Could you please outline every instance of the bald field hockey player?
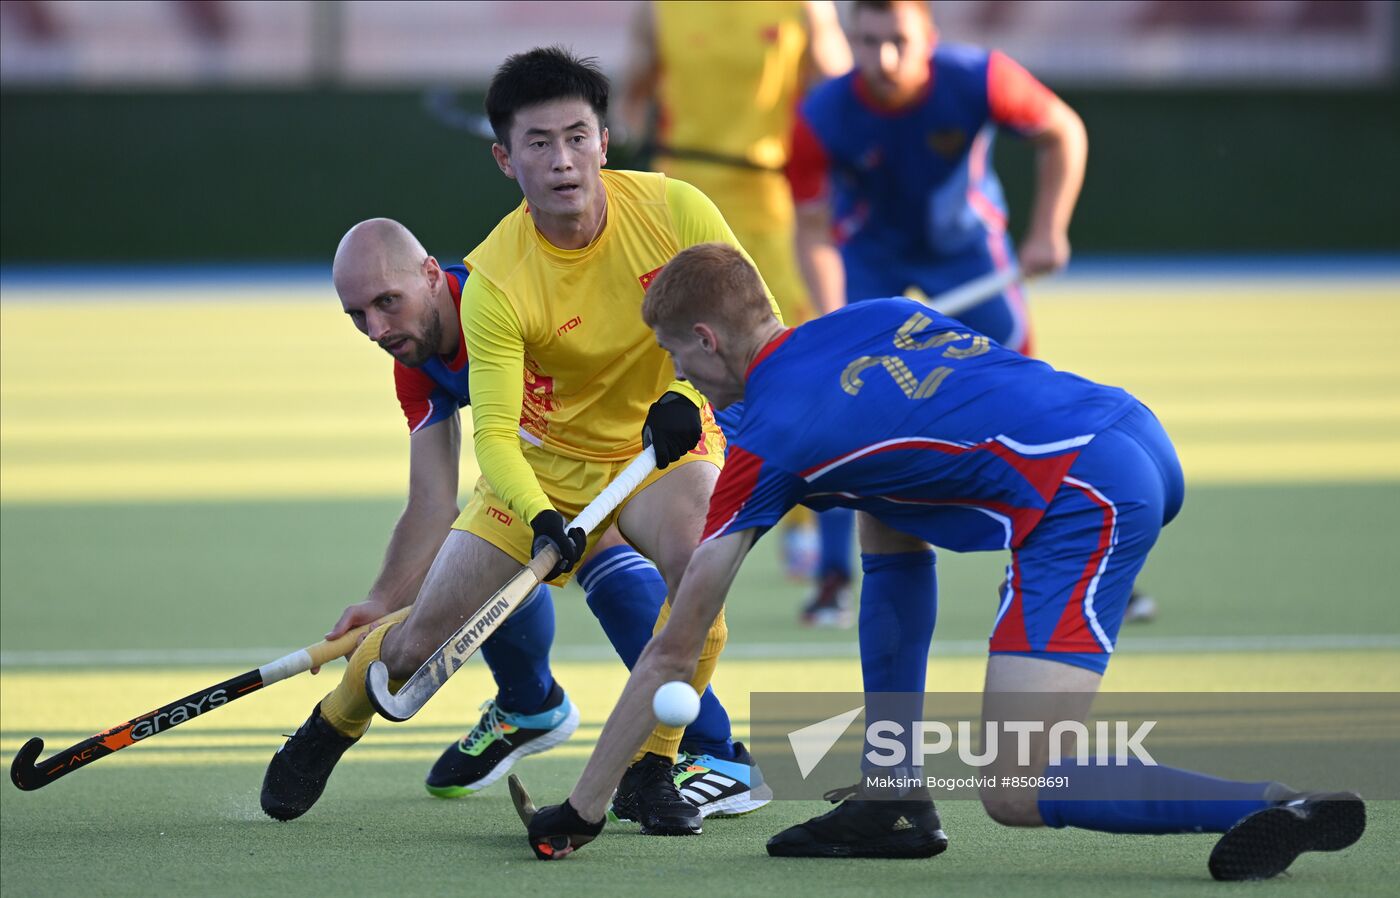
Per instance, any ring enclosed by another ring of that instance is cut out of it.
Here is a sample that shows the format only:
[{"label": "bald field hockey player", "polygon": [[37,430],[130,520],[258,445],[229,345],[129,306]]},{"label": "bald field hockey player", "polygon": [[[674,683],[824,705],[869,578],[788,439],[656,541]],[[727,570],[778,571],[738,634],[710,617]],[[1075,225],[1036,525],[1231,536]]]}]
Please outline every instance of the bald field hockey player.
[{"label": "bald field hockey player", "polygon": [[[407,503],[392,531],[381,569],[365,600],[347,607],[329,634],[329,639],[413,602],[438,551],[459,515],[460,410],[470,404],[468,359],[460,325],[461,292],[469,274],[463,264],[441,266],[404,225],[382,217],[361,222],[346,232],[336,251],[332,275],[342,308],[351,323],[392,358],[393,386],[408,429],[410,471]],[[426,789],[439,798],[459,798],[479,792],[499,780],[521,759],[564,743],[578,726],[579,713],[554,677],[548,660],[555,630],[552,592],[541,585],[510,616],[480,651],[496,685],[496,694],[483,703],[477,724],[444,750],[425,778]],[[577,573],[588,604],[624,662],[633,662],[650,635],[667,590],[658,570],[611,529],[602,536]],[[684,736],[699,759],[706,753],[696,746],[724,746],[729,736],[727,721],[712,692],[705,695],[706,711]],[[704,772],[690,778],[708,784]]]}]

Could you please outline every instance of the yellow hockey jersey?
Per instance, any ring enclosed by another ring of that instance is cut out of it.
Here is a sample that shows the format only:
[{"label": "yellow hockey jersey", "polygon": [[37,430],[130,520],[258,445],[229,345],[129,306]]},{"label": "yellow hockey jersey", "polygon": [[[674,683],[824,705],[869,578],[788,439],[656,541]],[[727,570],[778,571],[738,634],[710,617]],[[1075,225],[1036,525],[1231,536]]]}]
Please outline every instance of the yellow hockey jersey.
[{"label": "yellow hockey jersey", "polygon": [[800,98],[802,65],[808,49],[809,36],[804,4],[798,0],[779,2],[685,2],[655,2],[656,47],[661,70],[658,88],[660,142],[679,151],[698,150],[746,160],[754,165],[778,170],[785,166],[796,107]]},{"label": "yellow hockey jersey", "polygon": [[482,472],[497,494],[528,521],[551,505],[521,451],[521,439],[567,457],[597,461],[624,461],[641,451],[641,431],[649,405],[669,389],[684,393],[700,406],[705,400],[688,384],[675,381],[671,362],[641,318],[640,307],[647,285],[665,263],[683,248],[708,241],[739,245],[715,205],[694,187],[660,174],[605,170],[601,173],[608,200],[607,219],[597,239],[581,250],[555,248],[538,232],[524,202],[464,259],[471,273],[462,291],[461,314],[469,359],[476,456]]}]

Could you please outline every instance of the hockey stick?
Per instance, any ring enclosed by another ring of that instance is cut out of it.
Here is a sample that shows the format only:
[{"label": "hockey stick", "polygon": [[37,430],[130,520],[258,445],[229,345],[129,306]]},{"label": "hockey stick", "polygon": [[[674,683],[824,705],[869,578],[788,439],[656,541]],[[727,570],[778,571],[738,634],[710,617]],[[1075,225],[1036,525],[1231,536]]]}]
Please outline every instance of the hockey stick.
[{"label": "hockey stick", "polygon": [[533,841],[529,833],[531,824],[538,810],[519,777],[513,773],[508,776],[509,793],[516,811],[527,831],[527,839],[531,839],[531,846],[537,857],[542,860],[555,860],[562,859],[595,839],[597,834],[570,834],[560,833],[549,836],[538,842]]},{"label": "hockey stick", "polygon": [[488,118],[484,114],[472,112],[457,104],[455,91],[439,88],[425,91],[422,97],[422,105],[425,112],[436,121],[448,128],[467,133],[474,137],[496,143],[497,138]]},{"label": "hockey stick", "polygon": [[[473,112],[459,104],[456,91],[443,88],[429,88],[421,96],[421,107],[428,117],[449,130],[464,133],[474,138],[491,143],[499,142],[488,116],[479,112]],[[615,155],[620,151],[631,160],[648,160],[662,153],[662,148],[655,145],[649,138],[640,141],[624,140],[618,131],[612,130],[609,147]],[[667,149],[665,155],[755,170],[781,172],[781,168],[773,169],[753,164],[740,157],[732,157],[695,150]]]},{"label": "hockey stick", "polygon": [[97,734],[43,761],[37,761],[45,745],[41,737],[31,738],[21,747],[11,764],[10,777],[19,789],[29,791],[38,789],[77,769],[211,711],[262,688],[327,663],[354,649],[360,637],[374,627],[403,620],[411,609],[406,607],[369,624],[354,629],[333,640],[319,642],[252,670],[204,689]]},{"label": "hockey stick", "polygon": [[938,295],[924,300],[926,305],[946,316],[955,317],[999,295],[1011,285],[1020,281],[1022,276],[1018,268],[1011,268],[991,272]]},{"label": "hockey stick", "polygon": [[[388,668],[380,661],[372,662],[366,673],[366,690],[371,703],[379,714],[390,720],[403,721],[412,717],[479,648],[546,576],[558,560],[558,550],[551,546],[543,550],[495,593],[422,664],[396,692],[390,690]],[[566,527],[566,531],[578,527],[589,533],[630,494],[655,467],[655,450],[649,445]]]},{"label": "hockey stick", "polygon": [[537,809],[518,776],[513,773],[508,776],[509,792],[516,810],[522,822],[528,827],[533,817],[537,813]]}]

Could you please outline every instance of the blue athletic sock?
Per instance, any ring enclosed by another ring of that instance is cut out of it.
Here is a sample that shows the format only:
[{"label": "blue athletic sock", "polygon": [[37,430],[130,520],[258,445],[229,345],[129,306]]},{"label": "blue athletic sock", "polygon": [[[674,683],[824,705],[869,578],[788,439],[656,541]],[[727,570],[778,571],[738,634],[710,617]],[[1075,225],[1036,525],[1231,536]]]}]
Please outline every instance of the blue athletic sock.
[{"label": "blue athletic sock", "polygon": [[738,756],[732,737],[731,724],[727,712],[714,694],[713,689],[708,686],[701,698],[701,710],[695,721],[684,730],[680,746],[681,750],[692,755],[710,755],[721,760],[733,760]]},{"label": "blue athletic sock", "polygon": [[1273,803],[1265,797],[1272,782],[1243,782],[1226,780],[1187,770],[1162,766],[1149,766],[1132,757],[1125,766],[1082,765],[1070,760],[1047,768],[1046,777],[1064,776],[1069,780],[1067,786],[1041,790],[1037,806],[1046,825],[1058,828],[1066,826],[1113,833],[1154,834],[1205,832],[1223,833],[1248,814],[1268,807]]},{"label": "blue athletic sock", "polygon": [[[665,581],[653,564],[629,546],[616,546],[595,555],[577,571],[576,578],[585,591],[588,606],[598,620],[610,642],[630,671],[652,634],[652,630],[666,597]],[[695,754],[712,754],[721,759],[732,759],[734,755],[728,714],[708,687],[702,696],[699,716],[685,731],[681,747]]]},{"label": "blue athletic sock", "polygon": [[887,720],[899,722],[905,730],[899,740],[908,753],[911,747],[913,721],[921,719],[929,649],[936,622],[937,604],[936,553],[927,550],[894,554],[862,554],[863,574],[859,613],[859,642],[866,703],[866,721]]},{"label": "blue athletic sock", "polygon": [[859,612],[859,639],[864,688],[867,693],[908,692],[920,693],[924,691],[929,649],[937,617],[936,555],[932,550],[893,554],[862,554],[863,578]]},{"label": "blue athletic sock", "polygon": [[849,581],[852,574],[852,561],[855,526],[854,510],[846,508],[833,508],[817,515],[821,546],[820,563],[818,577],[833,573],[840,575]]},{"label": "blue athletic sock", "polygon": [[552,598],[547,587],[540,585],[500,626],[482,646],[481,653],[498,687],[496,702],[502,710],[523,714],[533,714],[545,708],[554,682],[549,661],[549,655],[555,631],[555,620]]},{"label": "blue athletic sock", "polygon": [[577,571],[575,579],[585,591],[586,603],[601,625],[605,634],[628,669],[632,668],[651,635],[653,626],[665,600],[666,585],[658,570],[646,559],[629,546],[616,546],[595,555]]}]

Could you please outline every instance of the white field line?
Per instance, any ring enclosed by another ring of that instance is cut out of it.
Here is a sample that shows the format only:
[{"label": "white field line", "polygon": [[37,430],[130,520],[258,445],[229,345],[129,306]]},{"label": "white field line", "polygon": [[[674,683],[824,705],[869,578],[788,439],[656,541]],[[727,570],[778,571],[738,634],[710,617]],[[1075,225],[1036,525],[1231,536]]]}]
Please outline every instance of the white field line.
[{"label": "white field line", "polygon": [[[176,666],[258,666],[282,656],[285,648],[202,649],[94,650],[16,650],[0,652],[0,668],[84,668]],[[1389,649],[1400,649],[1400,634],[1313,634],[1300,635],[1125,637],[1119,646],[1129,654],[1168,654],[1183,653]],[[849,642],[772,642],[730,643],[724,650],[725,659],[753,660],[851,658],[859,654],[854,638]],[[552,659],[559,662],[606,661],[617,658],[607,645],[558,646],[552,653]],[[985,640],[935,640],[931,657],[957,657],[985,655],[988,646]]]}]

